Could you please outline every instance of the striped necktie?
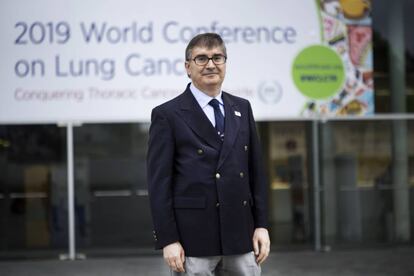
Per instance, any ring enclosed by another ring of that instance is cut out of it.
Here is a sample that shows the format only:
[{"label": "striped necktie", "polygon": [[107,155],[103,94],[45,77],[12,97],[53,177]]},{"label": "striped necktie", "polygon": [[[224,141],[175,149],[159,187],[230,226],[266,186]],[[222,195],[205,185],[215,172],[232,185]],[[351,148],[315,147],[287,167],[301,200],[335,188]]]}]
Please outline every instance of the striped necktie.
[{"label": "striped necktie", "polygon": [[209,103],[214,109],[214,113],[216,125],[215,126],[216,129],[218,134],[223,141],[224,137],[224,117],[220,109],[220,104],[218,100],[216,99],[212,99]]}]

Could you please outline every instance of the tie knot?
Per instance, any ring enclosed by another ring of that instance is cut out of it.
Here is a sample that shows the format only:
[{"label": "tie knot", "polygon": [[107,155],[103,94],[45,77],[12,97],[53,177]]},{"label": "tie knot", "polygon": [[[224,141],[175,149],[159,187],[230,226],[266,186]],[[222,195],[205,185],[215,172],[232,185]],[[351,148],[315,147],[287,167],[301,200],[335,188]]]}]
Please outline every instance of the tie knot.
[{"label": "tie knot", "polygon": [[218,100],[217,99],[213,99],[209,102],[209,106],[210,105],[215,109],[219,109],[220,104]]}]

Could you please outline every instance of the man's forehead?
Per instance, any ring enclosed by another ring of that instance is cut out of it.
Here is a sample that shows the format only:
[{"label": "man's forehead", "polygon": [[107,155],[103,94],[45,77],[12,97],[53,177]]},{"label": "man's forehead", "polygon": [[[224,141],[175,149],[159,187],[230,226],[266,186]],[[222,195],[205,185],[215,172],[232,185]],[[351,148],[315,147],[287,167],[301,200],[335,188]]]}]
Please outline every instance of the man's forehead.
[{"label": "man's forehead", "polygon": [[223,48],[219,46],[212,47],[208,48],[203,46],[197,46],[192,49],[192,54],[197,54],[212,53],[223,54]]}]

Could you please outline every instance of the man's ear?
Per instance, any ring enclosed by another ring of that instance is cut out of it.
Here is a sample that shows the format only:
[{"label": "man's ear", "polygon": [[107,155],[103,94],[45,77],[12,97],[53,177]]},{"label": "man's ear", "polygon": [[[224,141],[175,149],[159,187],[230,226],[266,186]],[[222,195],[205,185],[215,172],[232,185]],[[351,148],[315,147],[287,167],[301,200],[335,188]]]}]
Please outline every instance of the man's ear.
[{"label": "man's ear", "polygon": [[184,65],[187,72],[187,76],[191,79],[190,68],[189,70],[190,63],[187,61],[186,60]]}]

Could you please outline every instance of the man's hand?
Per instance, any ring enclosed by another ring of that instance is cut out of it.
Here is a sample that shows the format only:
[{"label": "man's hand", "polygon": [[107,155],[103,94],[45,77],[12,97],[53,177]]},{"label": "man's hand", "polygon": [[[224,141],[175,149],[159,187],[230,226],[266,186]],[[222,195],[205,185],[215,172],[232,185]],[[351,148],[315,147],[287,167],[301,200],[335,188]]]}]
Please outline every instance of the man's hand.
[{"label": "man's hand", "polygon": [[263,228],[256,228],[254,232],[253,239],[253,244],[254,252],[256,256],[256,262],[259,264],[263,263],[268,256],[270,251],[270,240],[269,235],[267,229]]},{"label": "man's hand", "polygon": [[184,265],[185,259],[185,255],[184,250],[180,243],[179,242],[175,242],[164,247],[163,249],[163,253],[164,259],[167,263],[174,271],[179,272],[185,272]]}]

